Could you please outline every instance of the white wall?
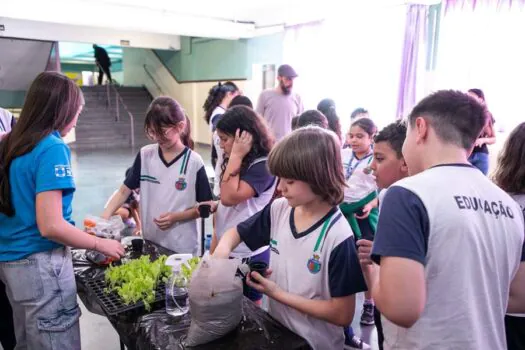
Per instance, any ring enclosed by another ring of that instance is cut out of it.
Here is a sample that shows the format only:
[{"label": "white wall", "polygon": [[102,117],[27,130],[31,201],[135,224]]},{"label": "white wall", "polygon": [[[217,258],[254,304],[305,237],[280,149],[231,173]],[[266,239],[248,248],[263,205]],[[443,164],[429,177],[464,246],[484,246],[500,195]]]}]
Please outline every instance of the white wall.
[{"label": "white wall", "polygon": [[[163,94],[174,98],[182,105],[190,119],[192,124],[192,138],[197,142],[209,144],[211,140],[211,134],[208,125],[203,118],[204,114],[202,106],[208,94],[209,89],[216,83],[212,82],[186,83],[181,84],[177,83],[168,70],[151,50],[124,48],[123,53],[123,70],[124,74],[123,83],[129,86],[145,85],[153,96],[159,96],[162,94],[147,74],[144,68],[145,65],[161,89]],[[235,82],[242,90],[246,83],[245,81]]]},{"label": "white wall", "polygon": [[129,46],[136,47],[163,49],[180,49],[180,36],[174,35],[143,33],[135,31],[130,31],[97,27],[71,25],[67,24],[60,24],[7,18],[3,17],[0,21],[5,27],[5,31],[0,31],[0,36],[16,38],[56,41],[64,41],[86,43],[93,43],[109,45],[121,45],[121,40],[125,40],[129,41]]}]

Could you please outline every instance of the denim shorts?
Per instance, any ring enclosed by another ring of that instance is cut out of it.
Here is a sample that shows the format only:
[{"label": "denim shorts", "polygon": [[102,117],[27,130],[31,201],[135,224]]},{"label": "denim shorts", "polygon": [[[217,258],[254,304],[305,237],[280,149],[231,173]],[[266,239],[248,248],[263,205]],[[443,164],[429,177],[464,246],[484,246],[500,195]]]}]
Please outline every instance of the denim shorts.
[{"label": "denim shorts", "polygon": [[33,254],[21,260],[6,262],[0,262],[0,278],[6,286],[6,291],[12,307],[18,349],[61,350],[76,350],[81,348],[80,338],[79,319],[81,313],[77,303],[76,288],[70,249],[62,247],[52,250]]}]

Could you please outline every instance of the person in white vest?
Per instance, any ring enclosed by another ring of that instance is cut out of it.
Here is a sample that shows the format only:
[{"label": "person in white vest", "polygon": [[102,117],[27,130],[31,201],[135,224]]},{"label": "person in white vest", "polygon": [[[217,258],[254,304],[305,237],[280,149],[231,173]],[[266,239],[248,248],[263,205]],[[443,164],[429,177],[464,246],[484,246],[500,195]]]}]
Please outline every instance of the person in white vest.
[{"label": "person in white vest", "polygon": [[8,133],[9,133],[14,125],[15,125],[16,121],[12,114],[12,113],[5,109],[1,108],[0,109],[0,140]]},{"label": "person in white vest", "polygon": [[382,315],[385,349],[426,350],[458,349],[467,350],[492,349],[506,349],[504,318],[507,312],[523,312],[525,307],[525,288],[510,287],[524,272],[523,256],[524,226],[521,208],[510,196],[494,184],[468,162],[468,156],[486,123],[487,110],[473,98],[461,92],[448,90],[433,93],[421,101],[408,116],[407,136],[403,146],[403,154],[411,176],[397,182],[390,187],[384,198],[372,252],[372,260],[381,266],[367,265],[375,272],[368,282],[376,304]]},{"label": "person in white vest", "polygon": [[190,149],[192,142],[189,136],[188,119],[179,103],[170,97],[158,97],[150,105],[146,114],[145,125],[146,134],[157,143],[142,147],[137,155],[129,173],[117,192],[110,199],[102,215],[106,219],[112,216],[125,202],[134,190],[140,189],[140,215],[144,238],[175,252],[186,254],[196,254],[198,249],[198,241],[197,218],[199,218],[198,203],[212,200],[212,194],[202,159],[199,154]]},{"label": "person in white vest", "polygon": [[[217,131],[220,141],[220,146],[225,155],[220,176],[221,197],[215,215],[215,228],[210,251],[213,253],[219,241],[228,230],[235,227],[263,209],[271,201],[277,182],[275,176],[270,174],[267,165],[267,159],[274,142],[273,136],[265,122],[253,109],[243,106],[237,106],[227,110],[217,125]],[[253,252],[245,244],[241,244],[231,252],[230,257],[240,258],[248,262],[257,261],[262,261],[269,265],[269,247],[265,246]],[[245,284],[243,293],[251,300],[260,304],[263,294]]]}]

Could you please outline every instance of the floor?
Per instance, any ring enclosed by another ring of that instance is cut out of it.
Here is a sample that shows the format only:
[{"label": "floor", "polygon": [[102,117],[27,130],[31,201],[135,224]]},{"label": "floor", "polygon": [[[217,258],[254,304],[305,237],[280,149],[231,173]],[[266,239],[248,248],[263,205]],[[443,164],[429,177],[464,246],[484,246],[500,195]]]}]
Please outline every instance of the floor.
[{"label": "floor", "polygon": [[[79,227],[82,223],[83,219],[88,214],[98,215],[102,212],[107,199],[122,183],[126,169],[131,166],[136,155],[136,151],[129,149],[117,149],[109,151],[74,151],[72,155],[73,171],[77,188],[73,203],[74,219]],[[93,314],[86,310],[79,300],[83,314],[80,321],[82,340],[82,350],[120,350],[118,336],[108,321],[103,317]],[[354,319],[355,332],[362,335],[363,339],[369,343],[371,339],[375,344],[376,338],[375,327],[359,327],[359,316],[361,312],[362,295],[358,296],[356,315]],[[208,174],[213,174],[210,162],[210,151],[208,146],[197,146],[196,150],[203,158],[207,167]],[[211,222],[207,222],[206,231],[211,233]]]}]

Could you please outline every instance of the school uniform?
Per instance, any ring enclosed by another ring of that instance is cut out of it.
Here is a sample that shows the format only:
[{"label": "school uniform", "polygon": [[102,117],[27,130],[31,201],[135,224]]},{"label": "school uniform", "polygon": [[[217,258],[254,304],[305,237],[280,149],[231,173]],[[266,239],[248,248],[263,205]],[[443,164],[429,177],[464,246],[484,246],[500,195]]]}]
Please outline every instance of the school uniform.
[{"label": "school uniform", "polygon": [[[336,206],[313,226],[304,232],[297,232],[294,217],[294,208],[290,207],[285,198],[280,198],[268,205],[261,211],[236,227],[242,240],[252,251],[269,244],[271,249],[270,268],[274,271],[269,278],[285,291],[311,299],[327,300],[331,298],[349,296],[366,290],[366,286],[359,263],[351,229]],[[281,323],[307,340],[313,349],[344,349],[344,335],[340,327],[307,315],[269,298],[268,313]]]},{"label": "school uniform", "polygon": [[[254,160],[246,170],[241,172],[240,177],[240,181],[244,181],[254,189],[255,196],[236,205],[232,206],[225,206],[220,201],[215,216],[215,226],[217,238],[219,241],[225,233],[261,210],[271,201],[275,189],[276,181],[275,177],[270,174],[267,165],[267,156]],[[243,242],[231,252],[230,256],[236,258],[247,258],[262,252],[269,247],[263,247],[255,252],[252,252]]]},{"label": "school uniform", "polygon": [[378,212],[377,208],[373,208],[367,218],[362,220],[356,218],[355,215],[360,213],[364,206],[377,197],[377,185],[369,167],[373,159],[373,155],[372,151],[360,159],[355,155],[351,149],[342,149],[341,153],[343,164],[343,169],[347,187],[344,190],[344,202],[339,206],[350,225],[354,233],[358,239],[364,238],[369,240],[373,240],[377,224],[378,216]]},{"label": "school uniform", "polygon": [[427,293],[424,310],[418,321],[410,328],[399,327],[383,316],[382,321],[385,338],[384,349],[415,349],[439,350],[444,349],[506,349],[504,318],[508,302],[510,284],[523,258],[524,226],[520,207],[510,196],[496,186],[474,167],[464,164],[447,164],[433,167],[417,175],[400,180],[390,187],[381,206],[381,212],[371,257],[376,263],[380,263],[382,257],[396,256],[416,261],[424,266],[425,282]]},{"label": "school uniform", "polygon": [[50,191],[62,191],[62,214],[64,220],[74,225],[72,218],[72,203],[75,186],[71,169],[70,151],[57,130],[42,139],[29,153],[13,159],[9,169],[9,174],[12,202],[15,212],[14,216],[10,217],[0,213],[0,280],[6,285],[6,292],[13,309],[17,346],[21,348],[36,349],[80,349],[80,334],[78,320],[81,313],[77,303],[76,290],[71,254],[68,247],[44,237],[39,230],[36,218],[36,198],[39,193]]},{"label": "school uniform", "polygon": [[7,110],[0,108],[0,132],[10,132],[13,126],[15,125],[16,121],[12,114]]},{"label": "school uniform", "polygon": [[161,214],[169,212],[181,212],[196,206],[198,202],[212,200],[212,195],[202,159],[200,155],[186,147],[177,157],[170,162],[166,162],[158,144],[152,144],[142,148],[135,160],[130,172],[123,183],[132,190],[140,189],[141,202],[140,209],[142,228],[144,238],[178,253],[197,254],[198,242],[197,220],[189,220],[175,223],[170,229],[163,231],[155,224],[154,219],[159,218]]}]

